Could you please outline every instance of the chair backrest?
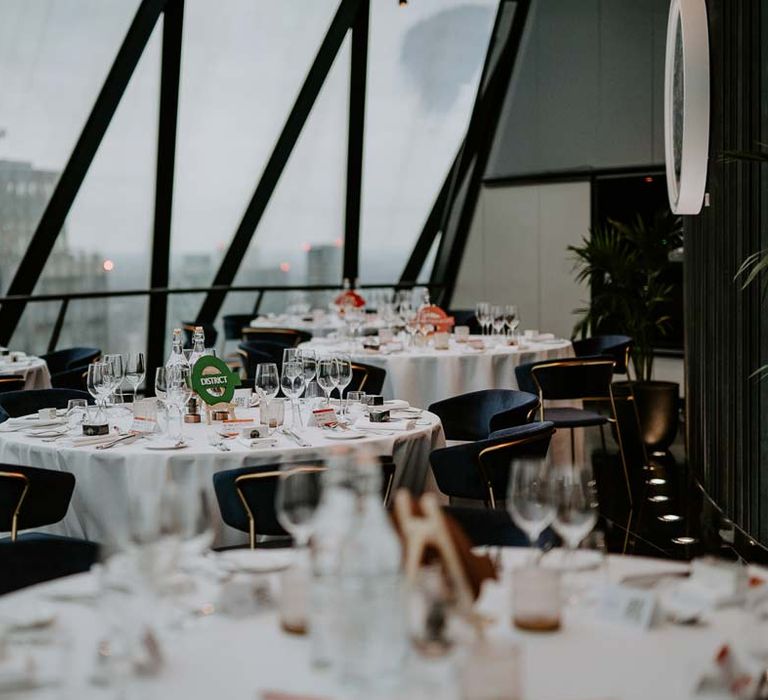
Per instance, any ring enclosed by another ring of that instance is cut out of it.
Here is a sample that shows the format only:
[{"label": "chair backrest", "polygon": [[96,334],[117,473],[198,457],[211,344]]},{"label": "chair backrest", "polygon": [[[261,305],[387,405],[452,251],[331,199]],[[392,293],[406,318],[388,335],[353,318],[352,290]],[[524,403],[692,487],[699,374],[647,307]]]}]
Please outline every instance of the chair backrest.
[{"label": "chair backrest", "polygon": [[43,582],[88,571],[99,559],[99,548],[97,544],[85,540],[63,539],[37,539],[12,542],[0,542],[0,595]]},{"label": "chair backrest", "polygon": [[537,394],[508,389],[492,389],[467,393],[437,402],[429,406],[429,410],[439,416],[447,439],[456,440],[479,440],[488,438],[492,431],[518,426],[529,422],[539,402]]},{"label": "chair backrest", "polygon": [[600,335],[580,340],[574,340],[572,343],[576,357],[607,356],[615,361],[614,374],[626,374],[633,341],[631,337],[624,335]]},{"label": "chair backrest", "polygon": [[248,314],[230,314],[222,316],[222,320],[225,340],[229,341],[242,339],[242,329],[250,324],[254,317],[253,313]]},{"label": "chair backrest", "polygon": [[14,391],[20,391],[24,389],[26,383],[24,378],[14,375],[0,375],[0,393],[6,393]]},{"label": "chair backrest", "polygon": [[[275,500],[278,480],[281,472],[282,464],[255,465],[216,473],[213,477],[214,488],[223,520],[228,525],[241,531],[249,533],[250,545],[254,547],[256,535],[284,536],[288,535],[277,519]],[[382,495],[385,501],[390,497],[395,471],[395,465],[390,456],[383,456],[379,458],[382,467]],[[325,466],[322,460],[307,461],[291,463],[292,468],[307,470],[318,473],[324,470]]]},{"label": "chair backrest", "polygon": [[352,382],[345,388],[344,393],[345,398],[349,391],[364,391],[368,394],[377,395],[381,395],[386,376],[386,370],[382,368],[368,364],[352,362]]},{"label": "chair backrest", "polygon": [[550,422],[536,422],[495,432],[487,439],[435,450],[430,455],[430,461],[437,485],[441,492],[450,497],[480,500],[494,508],[497,500],[506,498],[511,463],[516,459],[546,457],[555,426]]},{"label": "chair backrest", "polygon": [[0,394],[0,406],[9,417],[13,418],[35,413],[42,408],[55,408],[60,409],[67,408],[69,399],[86,399],[89,404],[93,404],[93,399],[88,393],[74,389],[57,389],[28,390],[11,392]]},{"label": "chair backrest", "polygon": [[600,356],[577,358],[565,358],[546,360],[520,365],[515,368],[516,376],[520,386],[533,386],[541,401],[550,400],[605,399],[611,396],[611,383],[613,374],[614,362],[611,358]]},{"label": "chair backrest", "polygon": [[57,374],[72,369],[86,366],[101,356],[101,350],[97,348],[87,347],[73,347],[55,351],[41,356],[45,361],[51,374]]},{"label": "chair backrest", "polygon": [[18,530],[40,527],[56,523],[63,519],[67,512],[75,484],[75,476],[69,472],[4,464],[0,464],[0,532],[11,532],[14,539]]},{"label": "chair backrest", "polygon": [[[529,543],[527,535],[515,524],[508,512],[504,510],[492,510],[473,507],[443,506],[443,512],[459,524],[471,542],[473,546],[514,546],[527,547]],[[555,539],[551,530],[547,530],[543,536],[547,541]]]},{"label": "chair backrest", "polygon": [[472,335],[481,334],[482,329],[476,317],[475,311],[470,309],[454,309],[448,311],[448,315],[454,317],[455,325],[460,326],[468,326]]},{"label": "chair backrest", "polygon": [[87,365],[51,375],[51,383],[53,388],[68,389],[74,389],[87,392]]},{"label": "chair backrest", "polygon": [[192,337],[196,326],[201,326],[204,332],[206,348],[215,346],[218,336],[218,332],[213,323],[201,322],[190,322],[182,321],[181,326],[184,338],[184,347],[192,348]]},{"label": "chair backrest", "polygon": [[282,367],[282,355],[285,347],[274,343],[263,341],[256,341],[254,342],[243,342],[238,345],[238,353],[247,376],[251,377],[255,376],[255,368],[259,363],[270,362],[276,363],[280,371]]},{"label": "chair backrest", "polygon": [[284,347],[296,347],[302,343],[312,340],[312,333],[298,329],[282,328],[258,328],[245,326],[241,331],[243,341],[247,342],[260,341],[265,341],[281,345]]}]

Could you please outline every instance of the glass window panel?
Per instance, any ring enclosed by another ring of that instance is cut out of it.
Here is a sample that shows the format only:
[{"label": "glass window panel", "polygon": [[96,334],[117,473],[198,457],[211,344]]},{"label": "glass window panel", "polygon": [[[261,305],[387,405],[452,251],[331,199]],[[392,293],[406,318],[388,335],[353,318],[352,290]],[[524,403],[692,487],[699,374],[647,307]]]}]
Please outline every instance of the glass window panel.
[{"label": "glass window panel", "polygon": [[371,2],[371,9],[362,210],[361,256],[360,267],[362,281],[373,283],[393,281],[399,277],[465,134],[472,108],[497,8],[496,0],[478,0],[470,4],[463,0],[420,0],[401,7],[397,2]]},{"label": "glass window panel", "polygon": [[23,255],[61,172],[67,161],[138,5],[138,0],[78,0],[74,2],[60,2],[56,0],[6,0],[0,7],[0,83],[2,90],[0,117],[0,292],[5,292]]},{"label": "glass window panel", "polygon": [[[338,0],[313,0],[309,2],[275,2],[271,0],[228,0],[225,11],[212,11],[210,0],[186,0],[173,221],[171,285],[190,283],[189,265],[194,267],[196,284],[210,284],[251,197],[300,88],[338,6]],[[277,261],[270,261],[271,275],[259,275],[259,283],[272,284],[286,281]],[[247,263],[258,268],[260,249],[254,249]],[[255,295],[248,302],[238,299],[239,307],[252,308]]]}]

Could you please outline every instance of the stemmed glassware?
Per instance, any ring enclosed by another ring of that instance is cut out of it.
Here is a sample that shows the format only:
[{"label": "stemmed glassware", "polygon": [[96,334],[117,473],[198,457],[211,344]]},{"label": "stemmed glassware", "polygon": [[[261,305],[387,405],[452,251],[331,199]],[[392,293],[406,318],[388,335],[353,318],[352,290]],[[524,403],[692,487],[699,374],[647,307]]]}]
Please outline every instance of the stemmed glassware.
[{"label": "stemmed glassware", "polygon": [[283,348],[282,359],[283,364],[296,360],[300,351],[298,348],[291,347],[289,348]]},{"label": "stemmed glassware", "polygon": [[507,507],[516,525],[525,532],[532,547],[536,546],[537,541],[545,529],[553,523],[556,513],[556,506],[553,485],[552,473],[545,459],[522,459],[513,461],[511,468]]},{"label": "stemmed glassware", "polygon": [[132,352],[127,354],[125,365],[125,376],[133,390],[133,402],[135,405],[137,398],[137,390],[140,383],[144,380],[146,372],[144,356],[144,352]]},{"label": "stemmed glassware", "polygon": [[284,394],[290,399],[292,408],[293,426],[302,425],[301,412],[298,406],[298,399],[305,387],[305,380],[303,364],[300,360],[284,362],[281,379],[281,386]]},{"label": "stemmed glassware", "polygon": [[299,354],[298,358],[302,363],[305,385],[308,385],[315,377],[317,370],[317,360],[315,351],[310,349],[302,349]]},{"label": "stemmed glassware", "polygon": [[505,324],[508,330],[510,336],[514,336],[515,332],[520,324],[518,313],[517,305],[505,305],[504,312]]},{"label": "stemmed glassware", "polygon": [[492,305],[490,311],[490,319],[493,330],[493,333],[498,340],[504,328],[506,319],[503,306],[498,305]]},{"label": "stemmed glassware", "polygon": [[277,487],[276,500],[276,513],[279,523],[292,535],[296,548],[306,548],[313,531],[316,512],[321,499],[322,487],[322,474],[320,468],[309,466],[298,466],[287,464],[282,468]]},{"label": "stemmed glassware", "polygon": [[337,365],[337,375],[335,380],[339,393],[340,400],[342,404],[342,415],[344,412],[344,408],[346,404],[344,400],[344,391],[352,380],[352,364],[349,355],[341,354],[333,358]]},{"label": "stemmed glassware", "polygon": [[409,336],[409,346],[414,348],[414,343],[415,335],[418,331],[419,323],[419,319],[418,312],[409,305],[405,305],[401,311],[401,316],[406,334]]},{"label": "stemmed glassware", "polygon": [[332,391],[338,384],[338,375],[339,367],[337,362],[332,358],[323,358],[317,364],[317,381],[319,386],[324,391],[327,404],[330,404],[330,395]]},{"label": "stemmed glassware", "polygon": [[177,435],[172,436],[180,443],[183,442],[183,421],[184,408],[192,393],[191,380],[191,369],[187,366],[181,365],[177,365],[168,369],[166,376],[167,381],[166,396],[166,402],[176,409],[179,421],[179,427]]},{"label": "stemmed glassware", "polygon": [[598,502],[595,483],[590,466],[563,465],[554,469],[553,484],[553,493],[556,509],[552,527],[563,541],[568,551],[566,567],[573,561],[573,553],[592,530],[597,522],[597,512]]},{"label": "stemmed glassware", "polygon": [[119,354],[105,354],[102,361],[110,366],[111,370],[111,386],[106,398],[108,399],[119,392],[124,376],[124,367],[123,356]]},{"label": "stemmed glassware", "polygon": [[268,400],[275,398],[280,388],[280,380],[277,365],[274,363],[259,363],[256,368],[255,375],[254,386],[261,390]]},{"label": "stemmed glassware", "polygon": [[106,420],[105,414],[106,402],[113,386],[112,367],[109,363],[103,362],[95,362],[88,365],[87,376],[87,389],[96,402],[97,406],[97,413],[96,418],[99,423]]},{"label": "stemmed glassware", "polygon": [[486,327],[488,326],[490,317],[490,306],[488,302],[483,302],[481,301],[476,304],[475,314],[476,318],[482,329],[483,335],[486,335]]}]

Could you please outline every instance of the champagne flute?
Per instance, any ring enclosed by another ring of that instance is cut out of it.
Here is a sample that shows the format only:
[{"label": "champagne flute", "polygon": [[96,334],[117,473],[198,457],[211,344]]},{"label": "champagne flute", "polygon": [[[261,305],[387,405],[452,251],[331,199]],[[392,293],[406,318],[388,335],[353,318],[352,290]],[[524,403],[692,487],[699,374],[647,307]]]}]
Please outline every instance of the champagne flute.
[{"label": "champagne flute", "polygon": [[137,390],[140,383],[144,380],[146,372],[144,356],[144,352],[131,352],[126,356],[125,371],[125,375],[133,390],[133,402],[136,403],[137,397]]},{"label": "champagne flute", "polygon": [[516,525],[526,533],[532,548],[535,548],[539,538],[545,529],[553,522],[556,512],[552,486],[552,477],[545,459],[522,459],[513,461],[511,468],[507,506],[511,516]]},{"label": "champagne flute", "polygon": [[327,405],[330,405],[330,394],[337,384],[338,374],[338,364],[331,358],[319,360],[317,367],[317,383],[324,391]]}]

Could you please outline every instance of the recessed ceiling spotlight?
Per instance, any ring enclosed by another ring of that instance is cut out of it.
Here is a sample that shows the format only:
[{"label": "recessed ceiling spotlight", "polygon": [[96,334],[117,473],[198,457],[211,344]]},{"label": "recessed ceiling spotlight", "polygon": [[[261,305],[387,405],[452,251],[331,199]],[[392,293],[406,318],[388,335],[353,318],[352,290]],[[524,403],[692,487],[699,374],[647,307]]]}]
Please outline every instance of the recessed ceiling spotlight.
[{"label": "recessed ceiling spotlight", "polygon": [[696,543],[698,541],[696,538],[688,536],[681,536],[672,539],[671,541],[676,544],[683,545],[688,545]]},{"label": "recessed ceiling spotlight", "polygon": [[666,484],[666,480],[662,478],[655,477],[650,479],[646,482],[650,485],[662,485]]},{"label": "recessed ceiling spotlight", "polygon": [[659,520],[663,522],[676,522],[682,519],[682,516],[674,514],[666,514],[658,517]]},{"label": "recessed ceiling spotlight", "polygon": [[668,496],[659,494],[660,495],[655,495],[651,497],[648,499],[650,502],[657,503],[665,502],[669,500]]}]

